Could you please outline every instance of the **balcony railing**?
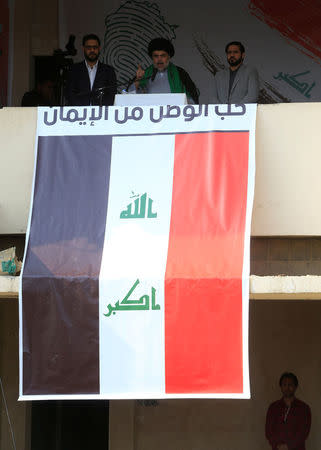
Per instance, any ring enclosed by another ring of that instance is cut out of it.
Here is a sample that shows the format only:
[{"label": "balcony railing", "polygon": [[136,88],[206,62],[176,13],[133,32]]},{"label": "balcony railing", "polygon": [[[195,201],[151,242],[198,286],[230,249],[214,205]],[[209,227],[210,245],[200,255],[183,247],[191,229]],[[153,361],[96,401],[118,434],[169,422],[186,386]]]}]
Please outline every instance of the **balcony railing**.
[{"label": "balcony railing", "polygon": [[[252,226],[252,236],[317,236],[321,234],[321,212],[319,205],[321,194],[321,179],[320,175],[321,159],[321,129],[320,125],[321,103],[292,104],[259,105],[258,109],[256,131],[256,179]],[[0,234],[10,234],[25,233],[28,217],[33,171],[37,108],[2,108],[0,112]]]}]

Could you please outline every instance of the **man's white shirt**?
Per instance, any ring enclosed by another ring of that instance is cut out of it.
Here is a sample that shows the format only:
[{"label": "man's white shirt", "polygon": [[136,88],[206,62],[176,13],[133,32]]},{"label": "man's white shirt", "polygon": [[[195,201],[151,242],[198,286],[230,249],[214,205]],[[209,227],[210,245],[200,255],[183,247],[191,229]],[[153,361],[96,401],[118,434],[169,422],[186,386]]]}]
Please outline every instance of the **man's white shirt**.
[{"label": "man's white shirt", "polygon": [[96,75],[98,66],[98,62],[97,60],[96,64],[92,67],[88,64],[86,60],[85,59],[86,66],[87,68],[90,81],[90,89],[92,90]]}]

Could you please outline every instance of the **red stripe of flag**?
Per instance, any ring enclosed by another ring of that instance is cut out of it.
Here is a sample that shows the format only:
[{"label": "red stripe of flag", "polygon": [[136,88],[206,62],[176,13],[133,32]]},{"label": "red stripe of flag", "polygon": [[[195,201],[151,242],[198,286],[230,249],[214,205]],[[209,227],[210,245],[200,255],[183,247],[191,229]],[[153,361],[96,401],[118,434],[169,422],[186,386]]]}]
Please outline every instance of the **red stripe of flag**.
[{"label": "red stripe of flag", "polygon": [[244,236],[247,196],[248,160],[249,132],[234,132],[214,133],[176,135],[172,207],[168,255],[165,280],[165,373],[166,393],[239,393],[243,391],[242,340],[242,275],[244,244]]}]

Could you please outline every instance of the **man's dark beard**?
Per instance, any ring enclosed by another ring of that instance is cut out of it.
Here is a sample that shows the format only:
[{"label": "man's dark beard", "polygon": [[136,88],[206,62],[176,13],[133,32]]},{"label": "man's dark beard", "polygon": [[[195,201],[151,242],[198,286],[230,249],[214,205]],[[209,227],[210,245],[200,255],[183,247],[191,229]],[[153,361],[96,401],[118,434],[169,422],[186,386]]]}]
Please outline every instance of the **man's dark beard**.
[{"label": "man's dark beard", "polygon": [[243,62],[243,59],[241,58],[237,59],[239,60],[232,61],[228,61],[229,65],[233,67],[237,66]]},{"label": "man's dark beard", "polygon": [[93,54],[91,55],[85,55],[85,59],[90,62],[94,62],[98,60],[99,56],[100,55]]}]

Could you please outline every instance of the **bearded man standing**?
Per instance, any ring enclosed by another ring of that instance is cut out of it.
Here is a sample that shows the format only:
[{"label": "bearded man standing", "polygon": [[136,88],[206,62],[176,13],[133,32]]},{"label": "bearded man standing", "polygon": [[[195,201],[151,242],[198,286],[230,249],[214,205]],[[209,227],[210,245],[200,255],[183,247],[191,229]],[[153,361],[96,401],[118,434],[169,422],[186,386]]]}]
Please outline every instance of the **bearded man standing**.
[{"label": "bearded man standing", "polygon": [[294,396],[298,385],[298,378],[292,373],[286,372],[281,375],[279,382],[282,394],[282,398],[270,405],[267,412],[265,429],[267,438],[273,450],[305,450],[305,442],[309,433],[311,425],[311,413],[308,405]]},{"label": "bearded man standing", "polygon": [[98,36],[94,34],[89,34],[83,37],[83,44],[84,62],[73,64],[70,71],[67,81],[66,90],[66,97],[68,105],[78,106],[99,105],[113,105],[117,85],[115,71],[111,66],[104,64],[99,61],[100,49],[100,40]]},{"label": "bearded man standing", "polygon": [[226,45],[225,50],[229,67],[217,73],[214,79],[214,96],[213,103],[224,104],[257,103],[259,91],[259,80],[257,70],[249,67],[243,63],[245,56],[245,49],[242,43],[238,41],[232,41]]}]

